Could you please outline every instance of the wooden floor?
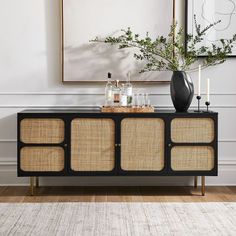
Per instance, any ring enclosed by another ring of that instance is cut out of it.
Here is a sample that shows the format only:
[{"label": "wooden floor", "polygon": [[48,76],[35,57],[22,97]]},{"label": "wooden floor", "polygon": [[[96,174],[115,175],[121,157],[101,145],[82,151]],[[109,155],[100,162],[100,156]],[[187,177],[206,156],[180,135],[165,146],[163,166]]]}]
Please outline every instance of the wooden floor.
[{"label": "wooden floor", "polygon": [[30,196],[29,187],[0,187],[0,202],[223,202],[236,202],[236,187],[206,187],[206,196],[201,196],[201,190],[199,186],[197,190],[192,187],[38,187],[36,196]]}]

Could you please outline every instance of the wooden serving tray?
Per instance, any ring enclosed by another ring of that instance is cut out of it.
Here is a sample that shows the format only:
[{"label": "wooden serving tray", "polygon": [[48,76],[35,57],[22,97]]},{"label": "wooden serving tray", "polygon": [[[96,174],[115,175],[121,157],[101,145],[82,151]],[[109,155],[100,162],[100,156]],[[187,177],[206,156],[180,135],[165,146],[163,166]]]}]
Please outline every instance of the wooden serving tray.
[{"label": "wooden serving tray", "polygon": [[115,107],[106,106],[102,106],[101,108],[101,112],[106,113],[150,113],[154,112],[154,107],[150,106],[142,107],[123,107],[119,106]]}]

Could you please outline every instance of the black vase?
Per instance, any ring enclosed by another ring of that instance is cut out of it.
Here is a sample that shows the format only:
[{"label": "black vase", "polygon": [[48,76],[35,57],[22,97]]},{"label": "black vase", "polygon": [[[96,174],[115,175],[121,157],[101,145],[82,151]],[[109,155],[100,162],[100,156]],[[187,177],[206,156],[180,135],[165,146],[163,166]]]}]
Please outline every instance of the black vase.
[{"label": "black vase", "polygon": [[186,72],[182,71],[174,71],[171,79],[171,83],[170,87],[171,97],[173,104],[177,112],[186,112],[191,104],[193,98],[194,92],[194,87],[192,81],[190,77]]}]

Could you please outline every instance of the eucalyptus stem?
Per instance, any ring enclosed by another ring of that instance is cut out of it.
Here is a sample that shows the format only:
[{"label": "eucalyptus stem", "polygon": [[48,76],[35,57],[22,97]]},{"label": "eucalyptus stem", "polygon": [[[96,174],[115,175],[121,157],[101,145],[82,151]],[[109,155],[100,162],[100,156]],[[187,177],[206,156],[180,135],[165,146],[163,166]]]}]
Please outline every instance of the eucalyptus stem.
[{"label": "eucalyptus stem", "polygon": [[[213,27],[222,21],[218,21],[209,25],[202,29],[201,25],[197,24],[196,16],[194,16],[196,32],[196,36],[190,34],[185,37],[183,28],[180,27],[177,32],[177,22],[171,25],[170,31],[167,37],[159,36],[154,40],[151,39],[147,32],[146,37],[141,38],[138,34],[133,33],[129,27],[127,30],[121,30],[122,34],[117,37],[107,37],[105,40],[97,38],[89,42],[102,43],[107,43],[111,45],[118,45],[119,49],[132,48],[137,48],[140,53],[134,53],[135,60],[140,60],[145,62],[145,67],[139,72],[160,71],[174,71],[178,70],[189,71],[193,71],[197,69],[197,67],[190,68],[199,60],[199,55],[206,55],[206,56],[203,62],[202,68],[206,68],[210,66],[214,66],[223,63],[228,55],[232,53],[233,44],[236,42],[236,34],[230,39],[220,39],[220,44],[212,44],[208,46],[201,46],[201,44],[208,31]],[[184,37],[186,41],[186,47],[183,41]]]}]

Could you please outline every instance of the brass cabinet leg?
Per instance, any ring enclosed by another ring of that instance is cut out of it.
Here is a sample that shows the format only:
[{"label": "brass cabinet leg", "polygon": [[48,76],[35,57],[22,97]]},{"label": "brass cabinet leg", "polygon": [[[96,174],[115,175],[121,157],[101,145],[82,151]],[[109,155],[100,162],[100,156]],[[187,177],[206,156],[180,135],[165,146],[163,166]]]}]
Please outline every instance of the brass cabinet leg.
[{"label": "brass cabinet leg", "polygon": [[197,188],[198,184],[198,176],[194,176],[194,188]]},{"label": "brass cabinet leg", "polygon": [[39,177],[36,177],[36,188],[40,187],[39,186]]},{"label": "brass cabinet leg", "polygon": [[201,191],[202,189],[202,196],[205,196],[205,176],[202,176],[201,185],[202,183]]},{"label": "brass cabinet leg", "polygon": [[30,190],[31,196],[34,196],[34,186],[35,180],[34,182],[35,178],[36,177],[30,177]]}]

